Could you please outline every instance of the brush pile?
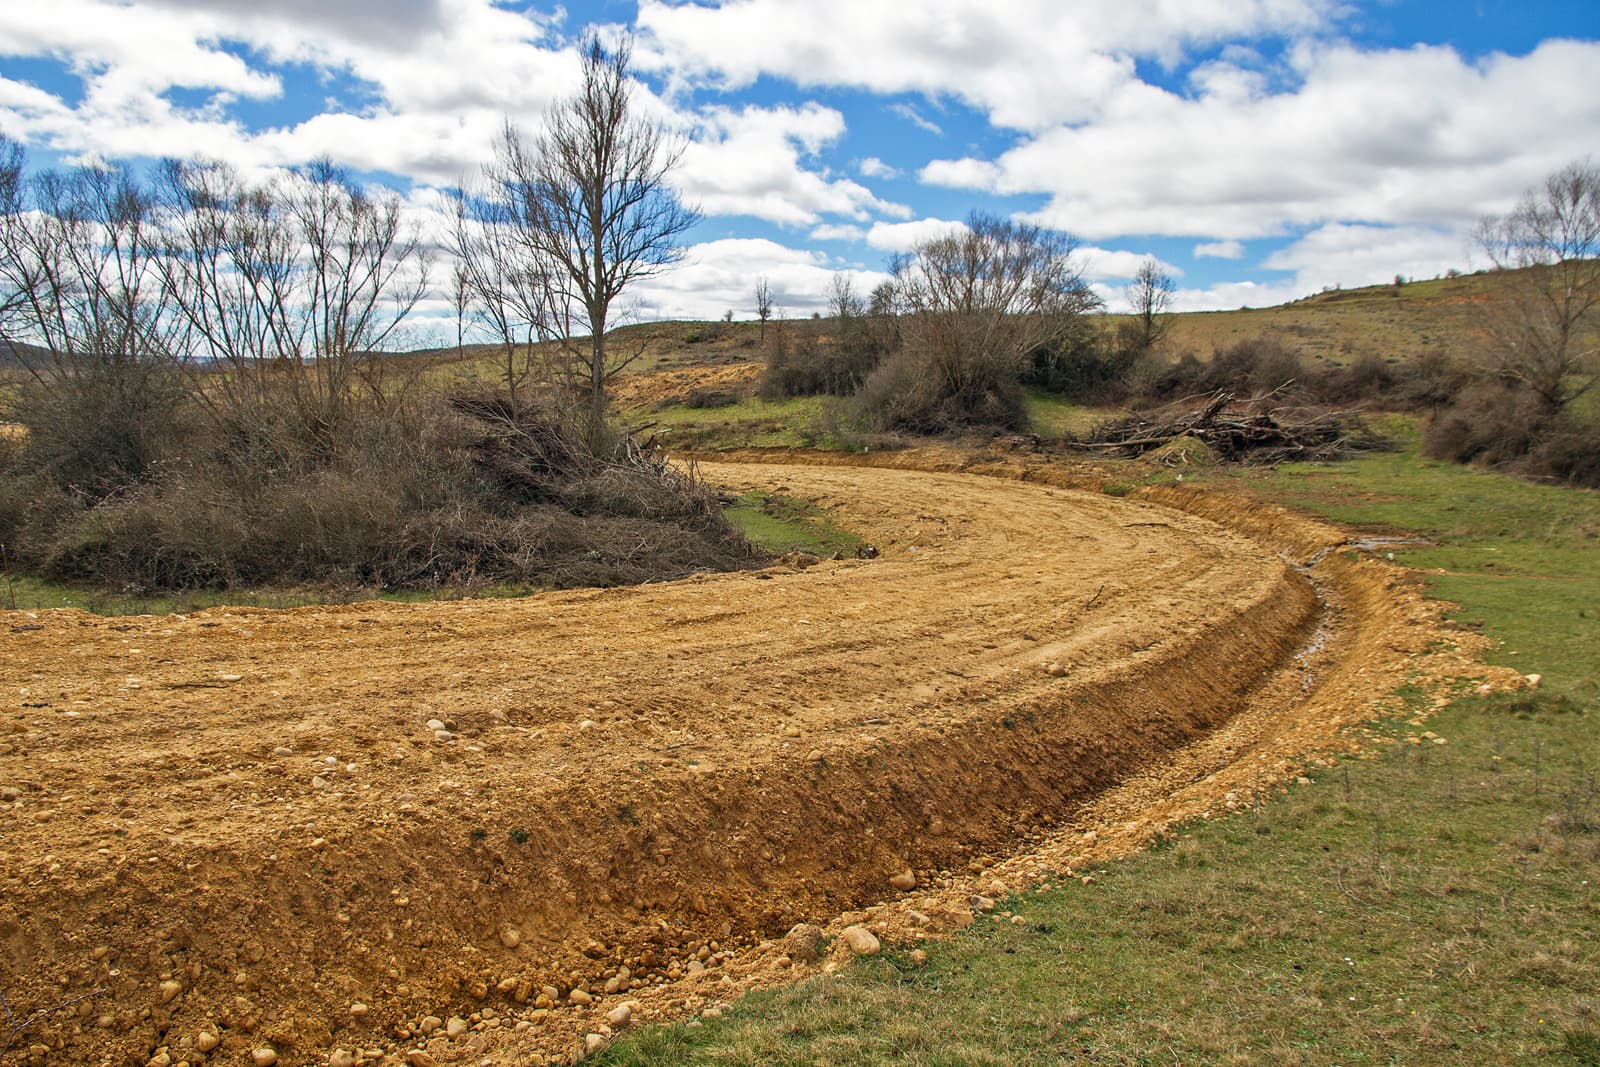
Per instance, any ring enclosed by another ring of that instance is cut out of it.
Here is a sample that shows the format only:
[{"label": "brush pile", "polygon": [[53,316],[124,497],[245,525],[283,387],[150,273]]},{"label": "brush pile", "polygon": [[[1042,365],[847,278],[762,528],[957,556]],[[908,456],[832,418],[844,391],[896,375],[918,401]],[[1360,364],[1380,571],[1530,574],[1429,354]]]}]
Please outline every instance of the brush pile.
[{"label": "brush pile", "polygon": [[1385,438],[1368,428],[1356,412],[1270,405],[1271,394],[1237,403],[1233,393],[1219,392],[1206,396],[1190,397],[1156,409],[1134,412],[1098,425],[1080,446],[1109,456],[1139,457],[1185,437],[1204,443],[1219,460],[1271,464],[1289,461],[1326,461],[1390,447]]}]

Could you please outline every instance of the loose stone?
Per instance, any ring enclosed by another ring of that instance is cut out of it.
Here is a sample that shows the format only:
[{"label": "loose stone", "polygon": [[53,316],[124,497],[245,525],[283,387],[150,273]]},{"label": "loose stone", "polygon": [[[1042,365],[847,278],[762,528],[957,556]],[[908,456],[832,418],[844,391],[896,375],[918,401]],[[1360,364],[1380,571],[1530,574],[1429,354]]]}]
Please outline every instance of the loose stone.
[{"label": "loose stone", "polygon": [[194,1043],[195,1048],[202,1053],[208,1053],[216,1049],[220,1043],[219,1037],[214,1033],[207,1031],[202,1031],[196,1035]]},{"label": "loose stone", "polygon": [[336,1049],[329,1055],[328,1067],[355,1067],[357,1060],[355,1055],[348,1050]]},{"label": "loose stone", "polygon": [[175,980],[168,980],[160,983],[159,988],[160,999],[163,1004],[171,1002],[182,992],[182,984]]},{"label": "loose stone", "polygon": [[819,958],[823,933],[820,928],[811,924],[802,923],[794,926],[784,938],[784,944],[788,954],[792,959],[807,963],[814,962]]},{"label": "loose stone", "polygon": [[881,947],[879,940],[873,933],[864,926],[855,925],[846,928],[842,933],[841,937],[853,952],[858,955],[871,955],[877,953]]},{"label": "loose stone", "polygon": [[278,1061],[278,1055],[275,1050],[269,1047],[262,1047],[252,1051],[251,1057],[254,1067],[275,1067]]},{"label": "loose stone", "polygon": [[621,1004],[609,1011],[606,1017],[609,1025],[619,1029],[627,1026],[632,1020],[632,1007],[627,1004]]},{"label": "loose stone", "polygon": [[907,869],[892,876],[889,880],[892,887],[903,892],[909,891],[915,888],[917,884],[916,876],[912,870]]},{"label": "loose stone", "polygon": [[593,1002],[593,997],[587,992],[581,989],[574,988],[568,995],[568,1002],[574,1005],[587,1005]]},{"label": "loose stone", "polygon": [[453,1039],[459,1038],[467,1033],[469,1029],[469,1024],[465,1019],[458,1017],[452,1017],[446,1024],[445,1028],[447,1036]]},{"label": "loose stone", "polygon": [[604,1050],[608,1044],[608,1040],[604,1035],[597,1033],[587,1033],[584,1039],[584,1056],[593,1056]]}]

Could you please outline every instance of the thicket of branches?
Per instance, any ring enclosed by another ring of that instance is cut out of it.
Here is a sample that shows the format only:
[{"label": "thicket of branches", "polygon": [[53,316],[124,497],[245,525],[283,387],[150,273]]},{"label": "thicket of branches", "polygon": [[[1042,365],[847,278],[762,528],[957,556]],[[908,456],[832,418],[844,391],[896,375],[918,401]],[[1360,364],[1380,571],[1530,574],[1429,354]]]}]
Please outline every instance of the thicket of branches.
[{"label": "thicket of branches", "polygon": [[1600,381],[1600,168],[1588,161],[1569,165],[1526,194],[1509,214],[1483,220],[1477,236],[1502,285],[1483,309],[1480,322],[1484,342],[1471,383],[1432,424],[1424,441],[1427,452],[1440,458],[1493,465],[1530,476],[1600,487],[1600,420],[1580,412],[1580,403]]},{"label": "thicket of branches", "polygon": [[[21,150],[0,138],[0,359],[7,368],[0,439],[0,540],[7,562],[51,576],[154,589],[301,582],[417,587],[506,581],[600,585],[740,565],[750,550],[721,519],[712,493],[608,426],[605,389],[617,362],[604,346],[609,305],[628,283],[668,264],[687,218],[661,183],[675,156],[628,107],[627,55],[591,46],[585,54],[583,87],[525,147],[509,129],[487,194],[461,200],[451,274],[458,297],[504,341],[505,376],[479,390],[441,390],[423,360],[393,357],[435,266],[394,193],[369,190],[326,161],[258,182],[211,161],[170,161],[151,176],[116,167],[26,173]],[[559,340],[555,363],[527,365],[529,340]]]}]

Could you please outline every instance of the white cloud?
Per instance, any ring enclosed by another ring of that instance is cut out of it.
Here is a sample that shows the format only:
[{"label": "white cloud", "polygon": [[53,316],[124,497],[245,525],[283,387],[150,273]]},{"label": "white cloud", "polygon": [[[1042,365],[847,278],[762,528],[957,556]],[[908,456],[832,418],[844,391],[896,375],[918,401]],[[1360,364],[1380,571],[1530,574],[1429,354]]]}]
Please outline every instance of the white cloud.
[{"label": "white cloud", "polygon": [[1600,142],[1600,96],[1572,91],[1589,80],[1600,63],[1600,42],[1550,41],[1524,57],[1495,56],[1470,64],[1449,48],[1428,47],[1368,53],[1346,46],[1301,46],[1291,53],[1296,86],[1274,94],[1207,91],[1189,98],[1142,85],[1128,87],[1096,121],[1046,130],[991,161],[975,158],[935,161],[922,169],[925,181],[1004,194],[1048,194],[1049,200],[1032,220],[1090,237],[1152,233],[1235,240],[1278,235],[1333,220],[1463,226],[1486,211],[1502,210],[1529,184]]},{"label": "white cloud", "polygon": [[1194,246],[1193,255],[1198,258],[1217,258],[1231,260],[1236,260],[1243,257],[1245,250],[1244,244],[1237,240],[1224,240],[1212,242],[1203,242]]},{"label": "white cloud", "polygon": [[[161,0],[135,5],[96,0],[62,0],[51,3],[0,6],[0,54],[59,57],[82,83],[82,101],[0,94],[0,124],[19,137],[70,154],[108,157],[205,154],[248,167],[298,164],[325,152],[345,164],[433,181],[454,181],[487,157],[494,133],[507,115],[537,115],[576,82],[577,59],[549,34],[548,17],[508,11],[484,0],[403,0],[397,7],[377,0],[334,4],[303,0],[270,5],[235,0]],[[320,115],[281,128],[252,130],[230,116],[239,97],[271,100],[282,94],[282,64],[303,64],[359,88],[365,100],[358,110]],[[175,89],[191,90],[180,106],[170,92]]]},{"label": "white cloud", "polygon": [[858,162],[858,170],[864,177],[888,180],[897,178],[902,174],[899,170],[889,165],[877,157],[866,157]]},{"label": "white cloud", "polygon": [[967,227],[963,222],[931,218],[901,223],[875,223],[866,233],[866,241],[870,247],[891,252],[908,252],[926,241],[955,232],[964,231]]},{"label": "white cloud", "polygon": [[878,199],[869,189],[848,178],[834,178],[806,167],[803,159],[837,140],[845,131],[844,118],[838,111],[809,102],[799,107],[707,109],[695,140],[685,152],[675,180],[686,198],[711,215],[748,215],[785,225],[813,225],[825,215],[837,215],[863,221],[875,214],[903,218],[911,213],[907,207]]},{"label": "white cloud", "polygon": [[823,224],[812,229],[809,235],[810,239],[817,241],[855,241],[864,239],[867,232],[865,228],[856,225],[840,224]]},{"label": "white cloud", "polygon": [[1307,295],[1307,291],[1294,282],[1281,282],[1263,283],[1251,281],[1220,282],[1207,288],[1179,289],[1174,292],[1171,308],[1174,312],[1225,310],[1247,307],[1255,308],[1276,306]]},{"label": "white cloud", "polygon": [[1182,276],[1183,272],[1180,268],[1151,255],[1089,246],[1079,248],[1076,255],[1086,277],[1094,279],[1132,279],[1148,260],[1154,259],[1159,268],[1174,277]]},{"label": "white cloud", "polygon": [[642,282],[637,288],[635,312],[641,319],[713,319],[732,309],[737,319],[755,317],[754,287],[757,277],[765,277],[771,287],[776,314],[793,319],[824,310],[834,274],[841,271],[849,277],[858,293],[867,293],[889,277],[884,273],[832,262],[819,253],[797,250],[765,239],[723,239],[688,247],[684,261],[671,271]]},{"label": "white cloud", "polygon": [[1432,277],[1465,265],[1471,250],[1461,232],[1446,228],[1418,226],[1391,227],[1335,223],[1321,226],[1268,257],[1262,265],[1268,269],[1295,272],[1295,284],[1303,295],[1332,285],[1357,286],[1389,282],[1398,274],[1409,278]]},{"label": "white cloud", "polygon": [[920,129],[935,136],[943,136],[943,129],[931,120],[922,115],[920,111],[912,105],[903,102],[890,105],[889,111]]},{"label": "white cloud", "polygon": [[1043,129],[1055,123],[1082,121],[1095,115],[1117,89],[1136,79],[1136,56],[1172,63],[1188,48],[1259,34],[1308,32],[1327,25],[1337,0],[1126,0],[1113,4],[1065,4],[1057,0],[927,0],[921,3],[863,4],[856,0],[733,0],[715,7],[664,0],[640,0],[638,24],[655,62],[672,68],[689,82],[733,89],[751,85],[761,74],[787,79],[801,86],[850,86],[882,94],[912,93],[959,100],[986,113],[995,124],[1018,129]]}]

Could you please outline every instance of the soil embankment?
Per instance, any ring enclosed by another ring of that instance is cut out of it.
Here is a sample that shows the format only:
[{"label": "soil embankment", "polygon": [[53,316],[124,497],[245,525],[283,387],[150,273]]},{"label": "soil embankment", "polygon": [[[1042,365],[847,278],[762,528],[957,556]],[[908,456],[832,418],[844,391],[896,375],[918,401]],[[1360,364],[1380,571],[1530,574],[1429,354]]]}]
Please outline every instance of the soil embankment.
[{"label": "soil embankment", "polygon": [[[1386,567],[1329,556],[1326,608],[1298,563],[1340,539],[1331,529],[1189,493],[1132,501],[1069,489],[1071,478],[997,459],[985,473],[761,463],[702,466],[712,481],[818,499],[880,550],[881,558],[502,601],[204,612],[191,616],[104,619],[69,611],[0,614],[0,987],[17,1019],[58,1007],[15,1040],[6,1063],[242,1062],[249,1049],[273,1047],[281,1064],[324,1063],[334,1047],[393,1060],[415,1047],[441,1062],[501,1046],[563,1050],[625,998],[658,1015],[776,977],[783,931],[899,895],[888,880],[911,869],[930,926],[958,924],[972,865],[1004,886],[1006,854],[1022,878],[1249,791],[1228,775],[1248,757],[1255,787],[1284,773],[1296,748],[1325,743],[1417,665],[1403,662],[1438,641],[1438,617]],[[926,454],[880,462],[936,468],[971,464]],[[450,1037],[423,1022],[455,1015],[466,1032]],[[894,911],[873,910],[885,935],[905,927]]]}]

